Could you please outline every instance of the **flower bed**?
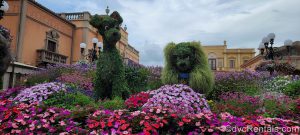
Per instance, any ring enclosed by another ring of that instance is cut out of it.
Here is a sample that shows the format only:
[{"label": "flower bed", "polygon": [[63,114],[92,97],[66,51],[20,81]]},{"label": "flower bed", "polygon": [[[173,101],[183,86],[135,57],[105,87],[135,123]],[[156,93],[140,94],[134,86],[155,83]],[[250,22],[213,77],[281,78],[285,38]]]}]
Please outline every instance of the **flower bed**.
[{"label": "flower bed", "polygon": [[192,90],[189,86],[180,84],[177,84],[173,85],[166,85],[156,90],[148,92],[153,96],[153,97],[149,99],[147,103],[143,105],[143,108],[146,109],[153,107],[159,107],[170,108],[172,111],[182,115],[192,114],[204,112],[209,112],[210,110],[208,105],[203,95],[199,94]]},{"label": "flower bed", "polygon": [[[29,134],[33,133],[38,134],[89,134],[93,135],[100,134],[106,135],[113,134],[136,134],[140,135],[163,134],[196,134],[213,132],[215,134],[224,134],[230,131],[233,127],[244,129],[249,126],[256,127],[272,127],[270,126],[279,127],[299,128],[300,124],[297,122],[275,118],[254,117],[250,118],[236,117],[226,113],[215,114],[210,112],[193,114],[188,116],[181,116],[175,113],[172,113],[172,110],[164,108],[156,107],[146,111],[139,111],[131,112],[124,110],[117,110],[113,111],[103,110],[97,110],[78,118],[78,115],[73,115],[73,112],[64,109],[54,108],[45,108],[42,106],[37,106],[37,103],[27,104],[22,103],[15,105],[11,100],[0,100],[0,134]],[[253,132],[250,130],[244,130],[245,132],[249,133]],[[80,121],[76,121],[75,119],[81,119]],[[279,128],[279,132],[283,132]],[[231,130],[232,134],[235,131]]]},{"label": "flower bed", "polygon": [[28,103],[40,102],[48,98],[51,94],[61,91],[66,91],[65,86],[64,84],[52,82],[53,83],[47,83],[41,84],[28,88],[25,89],[18,94],[14,99],[15,101],[20,102],[30,102]]}]

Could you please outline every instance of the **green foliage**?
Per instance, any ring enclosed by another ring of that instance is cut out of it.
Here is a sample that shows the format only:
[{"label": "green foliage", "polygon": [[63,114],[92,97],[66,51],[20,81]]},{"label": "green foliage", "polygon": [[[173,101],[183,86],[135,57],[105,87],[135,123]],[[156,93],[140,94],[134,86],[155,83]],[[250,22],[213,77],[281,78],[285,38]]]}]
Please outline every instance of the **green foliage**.
[{"label": "green foliage", "polygon": [[148,78],[150,73],[147,68],[141,67],[140,68],[134,67],[127,67],[129,66],[125,67],[125,75],[127,82],[129,89],[130,87],[130,92],[134,94],[142,91],[146,91],[147,89]]},{"label": "green foliage", "polygon": [[190,87],[199,92],[207,93],[207,92],[212,90],[214,81],[213,80],[213,75],[208,65],[207,57],[206,56],[199,42],[185,42],[177,44],[174,43],[169,43],[164,50],[165,58],[165,66],[163,70],[162,76],[162,80],[163,84],[175,84],[180,83],[178,79],[179,74],[182,72],[189,73],[189,77],[188,82]]},{"label": "green foliage", "polygon": [[300,96],[300,82],[299,80],[294,82],[293,82],[287,85],[283,92],[284,94],[294,98],[296,98]]},{"label": "green foliage", "polygon": [[149,80],[147,84],[147,90],[154,90],[160,88],[163,84],[161,80],[162,79],[157,79],[159,80]]},{"label": "green foliage", "polygon": [[284,114],[290,110],[292,110],[294,108],[294,104],[292,103],[291,103],[280,101],[273,99],[265,99],[263,102],[264,107],[266,111],[265,110],[264,116],[269,117],[276,117],[281,114]]},{"label": "green foliage", "polygon": [[112,98],[113,96],[117,96],[122,97],[122,95],[129,95],[128,93],[128,89],[127,84],[125,78],[125,69],[122,62],[121,58],[119,54],[119,52],[115,47],[115,49],[105,52],[101,53],[100,57],[97,62],[97,68],[96,77],[94,81],[96,95],[98,99]]},{"label": "green foliage", "polygon": [[111,98],[115,96],[124,97],[129,96],[127,85],[125,78],[125,69],[123,65],[122,59],[119,52],[116,48],[116,44],[121,38],[121,34],[119,31],[119,27],[123,21],[119,13],[115,11],[110,16],[106,15],[101,15],[103,16],[97,15],[93,16],[90,21],[90,24],[96,28],[103,38],[104,47],[104,51],[101,53],[97,62],[96,76],[94,81],[96,94],[98,99],[102,99]]},{"label": "green foliage", "polygon": [[51,97],[44,101],[44,104],[48,106],[53,106],[67,109],[76,110],[77,106],[91,106],[95,107],[96,105],[93,99],[79,92],[75,93],[70,93],[60,92],[51,96]]},{"label": "green foliage", "polygon": [[41,75],[43,74],[39,75],[33,76],[28,77],[25,81],[25,86],[34,86],[34,85],[43,83],[47,82],[51,82],[52,79],[48,76],[50,75],[45,74]]},{"label": "green foliage", "polygon": [[105,109],[116,110],[120,109],[124,109],[125,107],[124,100],[120,97],[115,97],[111,100],[105,100],[101,102],[99,102],[99,105],[103,107]]}]

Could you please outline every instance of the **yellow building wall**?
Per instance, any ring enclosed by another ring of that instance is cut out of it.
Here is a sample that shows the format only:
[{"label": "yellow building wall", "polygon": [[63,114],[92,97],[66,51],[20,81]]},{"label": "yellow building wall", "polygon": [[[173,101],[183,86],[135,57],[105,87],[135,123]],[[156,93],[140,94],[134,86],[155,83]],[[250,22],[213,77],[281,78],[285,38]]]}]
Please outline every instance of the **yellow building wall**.
[{"label": "yellow building wall", "polygon": [[[206,46],[202,46],[202,47],[208,58],[209,59],[216,59],[216,71],[240,71],[244,69],[240,67],[244,62],[244,60],[249,60],[254,57],[255,52],[254,49],[236,48],[238,49],[227,49],[227,45],[225,44],[223,45],[218,45]],[[231,68],[230,65],[230,60],[234,60],[235,61],[234,68]]]}]

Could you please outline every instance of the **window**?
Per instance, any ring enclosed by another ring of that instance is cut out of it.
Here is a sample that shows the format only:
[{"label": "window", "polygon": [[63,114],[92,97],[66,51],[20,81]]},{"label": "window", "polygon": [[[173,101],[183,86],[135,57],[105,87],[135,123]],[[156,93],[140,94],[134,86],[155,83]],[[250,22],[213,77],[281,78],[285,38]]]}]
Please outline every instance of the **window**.
[{"label": "window", "polygon": [[230,67],[231,68],[235,68],[235,60],[231,60],[229,61]]},{"label": "window", "polygon": [[52,52],[56,52],[56,42],[49,40],[48,39],[48,43],[47,50]]},{"label": "window", "polygon": [[59,49],[58,51],[59,42],[58,41],[60,40],[58,40],[60,36],[59,35],[57,31],[53,30],[46,32],[46,41],[45,39],[46,43],[45,48],[47,51],[58,53]]},{"label": "window", "polygon": [[216,70],[216,59],[210,59],[208,60],[211,70]]},{"label": "window", "polygon": [[223,67],[223,60],[222,59],[218,59],[218,67],[221,68]]},{"label": "window", "polygon": [[244,64],[249,60],[244,60],[243,62]]}]

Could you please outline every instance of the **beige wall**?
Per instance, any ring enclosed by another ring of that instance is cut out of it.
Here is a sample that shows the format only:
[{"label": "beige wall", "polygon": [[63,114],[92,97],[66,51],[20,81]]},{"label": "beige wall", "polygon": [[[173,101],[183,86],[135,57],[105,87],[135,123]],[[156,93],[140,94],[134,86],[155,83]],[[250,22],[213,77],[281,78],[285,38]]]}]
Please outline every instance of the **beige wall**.
[{"label": "beige wall", "polygon": [[[235,49],[228,49],[225,40],[224,45],[219,45],[203,46],[203,48],[209,60],[210,59],[216,59],[216,70],[219,71],[240,71],[243,69],[240,67],[244,62],[244,60],[249,60],[254,57],[255,52],[254,49],[237,48]],[[231,68],[230,65],[230,60],[234,60],[235,65],[234,68]]]}]

